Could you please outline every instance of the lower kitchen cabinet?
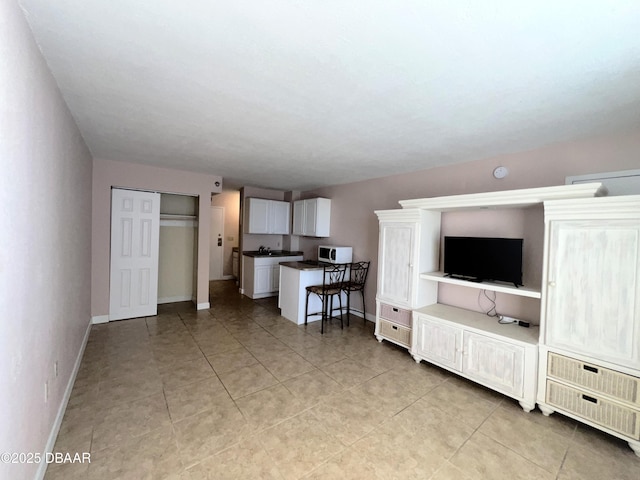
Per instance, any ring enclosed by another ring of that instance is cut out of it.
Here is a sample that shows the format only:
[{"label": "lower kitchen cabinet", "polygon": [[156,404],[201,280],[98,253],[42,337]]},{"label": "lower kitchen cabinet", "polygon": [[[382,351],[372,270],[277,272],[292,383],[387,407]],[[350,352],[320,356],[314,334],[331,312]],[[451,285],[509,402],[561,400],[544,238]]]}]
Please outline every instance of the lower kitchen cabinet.
[{"label": "lower kitchen cabinet", "polygon": [[253,257],[245,255],[243,265],[243,293],[250,298],[255,299],[268,297],[278,295],[280,270],[279,265],[282,262],[299,261],[303,259],[303,255],[297,256],[277,256]]},{"label": "lower kitchen cabinet", "polygon": [[417,362],[425,360],[508,396],[517,399],[524,410],[528,412],[534,408],[536,403],[536,394],[538,351],[538,327],[527,328],[512,324],[499,324],[496,318],[489,317],[483,314],[446,305],[435,304],[413,311],[413,320],[411,354]]}]

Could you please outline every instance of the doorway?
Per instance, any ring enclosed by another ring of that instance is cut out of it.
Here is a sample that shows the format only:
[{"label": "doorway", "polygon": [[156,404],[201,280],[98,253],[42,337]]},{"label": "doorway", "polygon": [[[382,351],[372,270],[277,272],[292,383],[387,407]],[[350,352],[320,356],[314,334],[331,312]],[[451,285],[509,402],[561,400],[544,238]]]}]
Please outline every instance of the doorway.
[{"label": "doorway", "polygon": [[198,202],[195,196],[112,188],[111,246],[110,289],[109,321],[157,315],[157,304],[195,300],[195,292],[197,269],[197,220]]},{"label": "doorway", "polygon": [[224,231],[225,211],[224,207],[212,206],[211,211],[210,236],[210,257],[209,280],[219,280],[223,279],[224,249]]}]

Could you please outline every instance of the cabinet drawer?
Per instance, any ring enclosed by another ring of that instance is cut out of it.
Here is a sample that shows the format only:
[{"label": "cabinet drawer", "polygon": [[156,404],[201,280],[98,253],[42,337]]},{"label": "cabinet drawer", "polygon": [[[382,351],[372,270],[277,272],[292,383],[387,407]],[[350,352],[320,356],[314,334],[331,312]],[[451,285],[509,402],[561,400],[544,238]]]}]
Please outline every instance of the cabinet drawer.
[{"label": "cabinet drawer", "polygon": [[549,405],[557,407],[561,409],[636,440],[640,440],[640,411],[616,403],[599,397],[593,394],[559,384],[551,380],[547,380],[546,401]]},{"label": "cabinet drawer", "polygon": [[380,334],[385,337],[398,343],[409,347],[411,342],[411,329],[393,323],[382,319],[380,319]]},{"label": "cabinet drawer", "polygon": [[640,378],[618,372],[550,352],[548,352],[548,367],[547,372],[549,376],[577,386],[588,389],[593,392],[605,395],[618,401],[626,403],[635,408],[640,408]]},{"label": "cabinet drawer", "polygon": [[389,305],[382,303],[380,305],[380,315],[381,317],[394,323],[400,325],[410,328],[411,326],[411,311]]}]

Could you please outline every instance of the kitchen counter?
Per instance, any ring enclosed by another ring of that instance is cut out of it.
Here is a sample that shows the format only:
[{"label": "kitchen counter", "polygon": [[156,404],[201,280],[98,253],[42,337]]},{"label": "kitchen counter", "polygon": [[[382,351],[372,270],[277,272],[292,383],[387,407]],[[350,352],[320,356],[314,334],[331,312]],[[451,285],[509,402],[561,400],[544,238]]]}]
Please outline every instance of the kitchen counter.
[{"label": "kitchen counter", "polygon": [[323,264],[316,261],[310,261],[301,261],[281,262],[280,265],[298,270],[304,271],[319,270],[323,270]]},{"label": "kitchen counter", "polygon": [[258,251],[243,251],[243,255],[246,256],[255,258],[262,257],[281,257],[298,256],[302,256],[304,252],[298,251],[275,250],[268,253],[261,253]]}]

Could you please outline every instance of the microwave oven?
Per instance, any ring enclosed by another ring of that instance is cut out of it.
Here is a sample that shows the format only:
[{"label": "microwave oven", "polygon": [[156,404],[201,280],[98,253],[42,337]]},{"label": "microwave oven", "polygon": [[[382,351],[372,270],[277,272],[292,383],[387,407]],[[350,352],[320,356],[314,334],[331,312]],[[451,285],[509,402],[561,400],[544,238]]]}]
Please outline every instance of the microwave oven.
[{"label": "microwave oven", "polygon": [[318,246],[318,262],[339,264],[340,263],[352,263],[352,247],[340,246]]}]

